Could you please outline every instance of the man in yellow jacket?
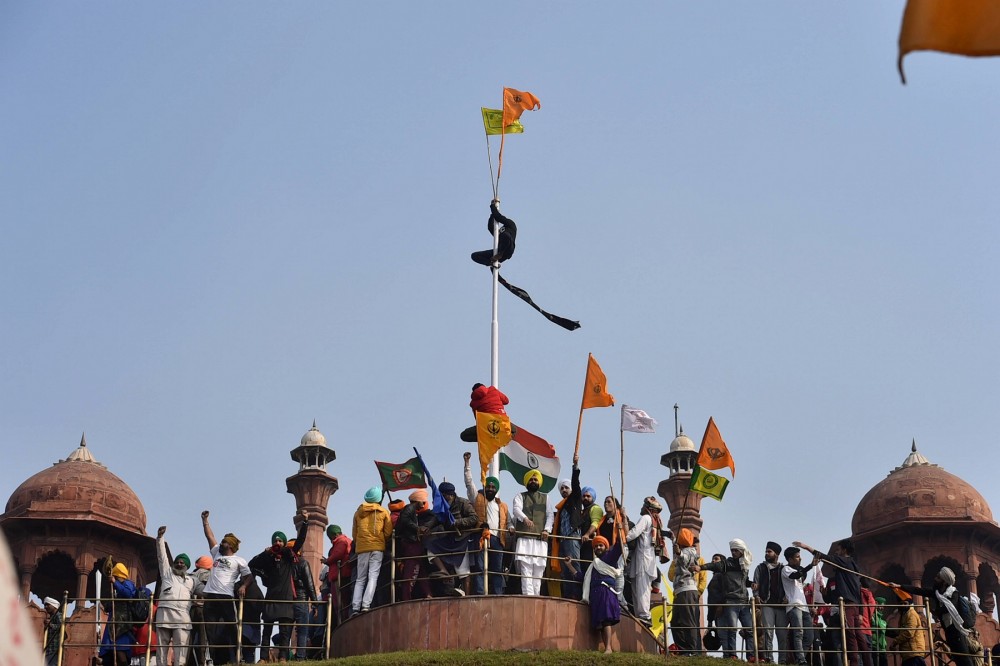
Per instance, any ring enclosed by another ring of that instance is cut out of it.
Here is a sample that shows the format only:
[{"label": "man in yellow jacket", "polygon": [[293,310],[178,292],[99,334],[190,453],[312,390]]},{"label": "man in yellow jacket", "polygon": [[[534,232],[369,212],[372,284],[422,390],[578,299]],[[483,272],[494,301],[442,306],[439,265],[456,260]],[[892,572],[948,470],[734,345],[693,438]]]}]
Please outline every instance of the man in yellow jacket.
[{"label": "man in yellow jacket", "polygon": [[901,659],[901,666],[926,666],[924,658],[927,654],[927,630],[923,627],[920,617],[912,604],[912,600],[901,602],[899,609],[900,616],[898,627],[896,631],[893,647],[898,652]]},{"label": "man in yellow jacket", "polygon": [[381,506],[383,494],[381,486],[374,486],[366,492],[363,502],[354,514],[352,534],[357,557],[355,586],[352,602],[352,614],[368,611],[374,597],[384,552],[392,532],[393,526],[388,510]]}]

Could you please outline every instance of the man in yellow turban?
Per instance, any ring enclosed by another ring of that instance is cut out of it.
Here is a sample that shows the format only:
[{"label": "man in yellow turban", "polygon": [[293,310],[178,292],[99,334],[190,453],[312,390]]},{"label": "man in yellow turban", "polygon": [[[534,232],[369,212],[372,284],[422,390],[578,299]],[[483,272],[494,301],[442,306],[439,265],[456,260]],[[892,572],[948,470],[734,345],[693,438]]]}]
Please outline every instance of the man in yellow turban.
[{"label": "man in yellow turban", "polygon": [[540,491],[542,476],[538,469],[533,469],[524,474],[523,483],[528,489],[515,497],[513,504],[514,523],[511,528],[518,536],[515,552],[515,561],[518,565],[523,595],[538,596],[540,593],[541,581],[548,555],[548,537],[552,528],[554,515],[548,501],[548,496]]},{"label": "man in yellow turban", "polygon": [[[108,618],[102,638],[99,654],[103,664],[110,666],[126,666],[129,662],[132,648],[135,644],[135,634],[128,600],[135,599],[137,595],[137,587],[129,578],[128,568],[120,561],[110,569],[110,594],[101,593],[101,596],[106,598],[103,605]],[[107,561],[110,565],[110,556]]]}]

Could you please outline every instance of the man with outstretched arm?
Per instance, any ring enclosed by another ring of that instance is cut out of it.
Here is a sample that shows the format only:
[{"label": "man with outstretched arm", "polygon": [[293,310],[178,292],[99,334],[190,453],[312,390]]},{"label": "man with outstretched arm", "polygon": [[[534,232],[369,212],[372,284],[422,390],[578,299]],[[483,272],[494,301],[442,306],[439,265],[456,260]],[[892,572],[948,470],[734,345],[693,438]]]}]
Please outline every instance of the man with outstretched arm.
[{"label": "man with outstretched arm", "polygon": [[174,558],[170,556],[169,549],[164,539],[167,526],[159,526],[157,534],[156,545],[161,589],[158,602],[155,623],[158,648],[156,658],[158,666],[167,666],[167,657],[169,649],[173,645],[175,665],[186,664],[187,646],[192,625],[190,612],[193,588],[195,583],[194,578],[188,574],[191,564],[189,556],[183,553]]},{"label": "man with outstretched arm", "polygon": [[210,549],[213,565],[204,589],[204,596],[206,600],[204,615],[210,644],[210,655],[215,666],[236,662],[236,648],[238,635],[236,597],[243,597],[253,576],[246,560],[236,554],[239,549],[240,541],[233,533],[226,533],[221,542],[217,542],[209,522],[210,511],[206,510],[201,513],[204,533]]},{"label": "man with outstretched arm", "polygon": [[482,548],[473,554],[472,571],[472,593],[476,595],[485,594],[484,569],[489,572],[489,593],[493,595],[502,595],[505,583],[503,572],[503,562],[509,518],[509,508],[497,495],[500,486],[499,479],[494,476],[487,476],[483,489],[476,491],[470,467],[471,453],[467,452],[463,454],[464,462],[464,475],[468,499],[472,502],[482,530]]},{"label": "man with outstretched arm", "polygon": [[867,642],[863,633],[860,620],[862,602],[859,569],[854,557],[854,545],[848,538],[834,543],[832,554],[823,553],[799,541],[794,541],[792,545],[810,552],[814,558],[822,560],[832,565],[833,570],[830,576],[833,580],[838,594],[844,600],[844,615],[843,620],[846,636],[846,648],[851,666],[857,666],[861,663],[865,666],[873,666],[872,656],[867,647]]}]

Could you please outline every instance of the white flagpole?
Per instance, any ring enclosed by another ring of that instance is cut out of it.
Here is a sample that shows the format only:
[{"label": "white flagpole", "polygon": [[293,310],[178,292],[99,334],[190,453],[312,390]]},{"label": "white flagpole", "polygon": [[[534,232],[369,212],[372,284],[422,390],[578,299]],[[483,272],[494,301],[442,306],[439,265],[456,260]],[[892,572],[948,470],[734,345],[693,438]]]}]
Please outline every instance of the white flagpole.
[{"label": "white flagpole", "polygon": [[[498,261],[494,260],[491,265],[492,283],[492,307],[491,330],[491,386],[499,388],[499,337],[498,304],[499,273],[500,265]],[[488,470],[490,476],[499,476],[499,454],[498,452],[493,455]],[[495,220],[493,232],[493,256],[497,256],[499,244],[499,223]],[[497,201],[497,208],[499,211],[499,201]]]}]

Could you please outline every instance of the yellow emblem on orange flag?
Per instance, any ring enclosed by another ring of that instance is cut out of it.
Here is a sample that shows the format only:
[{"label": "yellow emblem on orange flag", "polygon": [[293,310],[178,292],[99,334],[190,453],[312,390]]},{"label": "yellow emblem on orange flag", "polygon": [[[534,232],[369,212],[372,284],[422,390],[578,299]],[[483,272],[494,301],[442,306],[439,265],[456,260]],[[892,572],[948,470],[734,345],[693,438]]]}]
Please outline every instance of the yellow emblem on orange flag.
[{"label": "yellow emblem on orange flag", "polygon": [[524,110],[532,111],[541,108],[540,101],[532,93],[519,91],[511,88],[503,88],[503,127],[506,127],[519,120],[519,119]]},{"label": "yellow emblem on orange flag", "polygon": [[481,467],[481,482],[485,485],[487,469],[494,455],[512,440],[510,418],[504,414],[496,414],[484,412],[476,412],[477,432],[478,447]]},{"label": "yellow emblem on orange flag", "polygon": [[582,409],[597,407],[606,407],[614,405],[614,396],[607,392],[607,382],[606,377],[599,365],[592,355],[589,355],[582,405]]},{"label": "yellow emblem on orange flag", "polygon": [[908,0],[904,13],[899,39],[898,69],[905,84],[902,60],[911,51],[930,50],[969,56],[987,56],[1000,55],[1000,4],[995,0]]},{"label": "yellow emblem on orange flag", "polygon": [[715,470],[729,467],[735,478],[735,463],[712,417],[710,417],[701,445],[697,462],[699,466],[709,470]]}]

